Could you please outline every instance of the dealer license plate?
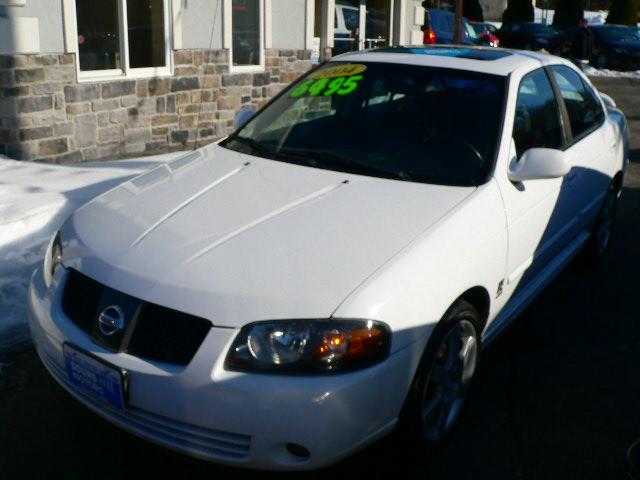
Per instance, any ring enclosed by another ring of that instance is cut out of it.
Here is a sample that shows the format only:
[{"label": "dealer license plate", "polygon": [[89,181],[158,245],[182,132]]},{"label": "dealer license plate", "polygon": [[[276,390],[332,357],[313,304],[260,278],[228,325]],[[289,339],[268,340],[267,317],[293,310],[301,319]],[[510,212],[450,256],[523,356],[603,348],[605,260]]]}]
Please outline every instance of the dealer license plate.
[{"label": "dealer license plate", "polygon": [[121,410],[125,409],[124,371],[84,352],[68,344],[64,344],[63,349],[66,368],[69,380],[77,390],[104,403],[108,404]]}]

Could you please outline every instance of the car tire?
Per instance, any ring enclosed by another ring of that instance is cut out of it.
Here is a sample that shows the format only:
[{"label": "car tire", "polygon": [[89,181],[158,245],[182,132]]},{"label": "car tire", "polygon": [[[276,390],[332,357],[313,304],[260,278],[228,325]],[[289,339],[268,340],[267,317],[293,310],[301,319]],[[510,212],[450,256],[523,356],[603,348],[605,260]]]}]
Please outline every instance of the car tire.
[{"label": "car tire", "polygon": [[592,227],[591,234],[585,249],[585,256],[590,260],[598,260],[603,258],[609,250],[612,235],[615,223],[615,219],[617,211],[619,192],[612,184],[606,195],[597,218]]},{"label": "car tire", "polygon": [[526,50],[533,51],[534,49],[533,45],[529,42],[527,42],[524,46],[524,50]]},{"label": "car tire", "polygon": [[460,413],[477,369],[481,345],[481,324],[477,310],[466,300],[458,300],[449,309],[431,335],[416,373],[401,416],[401,429],[420,442],[432,444],[439,442],[451,431]]},{"label": "car tire", "polygon": [[605,52],[601,52],[596,56],[595,61],[595,66],[598,70],[602,70],[607,68],[609,63],[608,58]]}]

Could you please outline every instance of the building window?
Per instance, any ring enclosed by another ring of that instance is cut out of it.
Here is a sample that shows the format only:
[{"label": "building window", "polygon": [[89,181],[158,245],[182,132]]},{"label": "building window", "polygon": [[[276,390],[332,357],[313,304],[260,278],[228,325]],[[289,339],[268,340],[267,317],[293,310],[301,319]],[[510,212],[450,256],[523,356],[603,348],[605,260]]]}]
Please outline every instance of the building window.
[{"label": "building window", "polygon": [[231,57],[232,66],[240,70],[244,68],[252,69],[264,67],[264,31],[263,0],[232,0],[231,5],[232,40]]},{"label": "building window", "polygon": [[102,0],[98,2],[90,0],[75,0],[77,24],[79,68],[81,78],[113,76],[149,76],[170,74],[169,19],[169,0]]}]

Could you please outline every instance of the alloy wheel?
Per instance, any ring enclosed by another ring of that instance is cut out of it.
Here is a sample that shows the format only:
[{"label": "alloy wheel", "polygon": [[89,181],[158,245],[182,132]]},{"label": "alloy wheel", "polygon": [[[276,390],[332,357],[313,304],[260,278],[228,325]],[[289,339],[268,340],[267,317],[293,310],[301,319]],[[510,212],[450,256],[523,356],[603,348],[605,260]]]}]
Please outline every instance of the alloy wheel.
[{"label": "alloy wheel", "polygon": [[475,326],[469,321],[463,319],[453,325],[438,348],[425,387],[421,412],[422,428],[425,437],[428,441],[436,442],[443,438],[453,426],[461,411],[467,392],[476,369],[478,354],[478,341]]}]

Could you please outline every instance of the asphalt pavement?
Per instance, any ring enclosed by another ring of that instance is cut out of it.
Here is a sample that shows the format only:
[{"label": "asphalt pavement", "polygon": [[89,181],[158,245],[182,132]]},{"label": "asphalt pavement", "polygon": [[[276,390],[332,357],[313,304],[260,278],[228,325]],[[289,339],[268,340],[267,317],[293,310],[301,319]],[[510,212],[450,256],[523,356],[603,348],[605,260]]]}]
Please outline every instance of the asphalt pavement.
[{"label": "asphalt pavement", "polygon": [[[294,474],[296,478],[324,478],[329,477],[439,479],[625,479],[625,451],[640,435],[640,167],[640,82],[623,79],[595,79],[598,88],[612,96],[626,112],[632,128],[634,150],[621,201],[611,250],[605,261],[595,266],[576,259],[497,341],[483,353],[476,382],[457,426],[443,444],[430,448],[414,445],[395,433],[331,468],[305,474]],[[232,476],[274,478],[274,474],[246,472],[203,462],[154,446],[116,428],[82,407],[51,379],[28,345],[0,357],[0,363],[7,364],[0,375],[0,478],[113,479],[137,475],[185,478],[227,478]]]}]

